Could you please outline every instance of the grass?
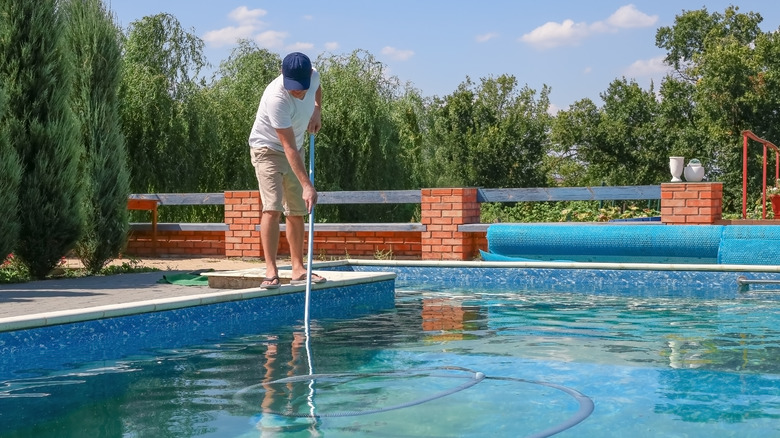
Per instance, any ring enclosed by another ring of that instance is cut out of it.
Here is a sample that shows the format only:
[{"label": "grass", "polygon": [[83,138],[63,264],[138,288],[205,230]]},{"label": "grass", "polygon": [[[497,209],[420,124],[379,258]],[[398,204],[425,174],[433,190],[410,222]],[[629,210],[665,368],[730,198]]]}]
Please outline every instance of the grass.
[{"label": "grass", "polygon": [[395,258],[392,249],[387,249],[389,250],[377,250],[374,255],[374,259],[377,260],[392,260]]},{"label": "grass", "polygon": [[[32,280],[29,271],[22,262],[11,253],[0,266],[0,284],[19,283],[24,283]],[[121,274],[150,272],[159,271],[160,269],[141,265],[141,260],[131,259],[119,265],[110,265],[103,268],[98,275],[107,276]],[[48,275],[46,279],[63,278],[78,278],[85,277],[89,275],[85,268],[80,268],[64,267],[64,261]]]}]

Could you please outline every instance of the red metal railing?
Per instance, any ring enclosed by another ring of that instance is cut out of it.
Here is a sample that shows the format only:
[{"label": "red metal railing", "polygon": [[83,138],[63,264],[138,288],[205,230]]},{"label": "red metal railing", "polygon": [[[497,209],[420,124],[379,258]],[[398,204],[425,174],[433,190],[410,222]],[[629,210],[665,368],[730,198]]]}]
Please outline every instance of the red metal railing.
[{"label": "red metal railing", "polygon": [[749,138],[762,144],[763,146],[763,176],[762,199],[762,219],[766,219],[766,203],[767,181],[767,147],[771,147],[775,152],[775,181],[780,178],[780,149],[772,143],[759,137],[749,130],[742,131],[743,139],[743,183],[742,206],[743,220],[747,215],[747,184],[748,158],[747,151]]}]

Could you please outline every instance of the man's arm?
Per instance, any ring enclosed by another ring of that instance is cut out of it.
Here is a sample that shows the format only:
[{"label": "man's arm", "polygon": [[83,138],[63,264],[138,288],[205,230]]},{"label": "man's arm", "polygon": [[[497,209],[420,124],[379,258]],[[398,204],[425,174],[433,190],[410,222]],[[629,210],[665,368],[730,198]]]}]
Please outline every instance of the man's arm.
[{"label": "man's arm", "polygon": [[293,172],[300,182],[303,188],[303,200],[305,201],[309,214],[314,206],[316,204],[318,196],[309,178],[303,161],[297,149],[294,132],[291,126],[290,128],[276,129],[277,134],[284,149],[285,155],[290,165]]},{"label": "man's arm", "polygon": [[320,130],[321,126],[321,100],[322,96],[321,87],[318,87],[315,93],[315,104],[314,111],[308,125],[307,131],[313,134],[316,133]]}]

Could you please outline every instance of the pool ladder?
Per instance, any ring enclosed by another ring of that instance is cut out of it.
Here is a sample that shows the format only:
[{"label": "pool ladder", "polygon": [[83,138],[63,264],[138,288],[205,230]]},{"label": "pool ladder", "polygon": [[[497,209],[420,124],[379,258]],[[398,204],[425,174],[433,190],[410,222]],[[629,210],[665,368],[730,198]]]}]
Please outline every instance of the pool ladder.
[{"label": "pool ladder", "polygon": [[[750,285],[780,285],[780,280],[756,279],[749,279],[744,276],[739,276],[736,281],[740,292],[748,292],[750,288]],[[754,290],[753,293],[776,293],[780,292],[780,290],[762,290],[758,291]]]}]

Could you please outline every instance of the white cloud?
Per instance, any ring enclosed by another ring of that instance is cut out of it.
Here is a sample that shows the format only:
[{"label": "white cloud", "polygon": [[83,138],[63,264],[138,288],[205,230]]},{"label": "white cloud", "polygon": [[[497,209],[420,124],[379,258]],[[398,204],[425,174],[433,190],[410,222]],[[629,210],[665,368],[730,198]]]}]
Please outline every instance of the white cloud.
[{"label": "white cloud", "polygon": [[266,15],[267,11],[260,9],[248,9],[245,5],[231,11],[228,15],[229,18],[237,23],[237,26],[229,26],[219,29],[206,32],[203,38],[205,42],[217,47],[233,44],[239,39],[250,38],[265,25],[258,19]]},{"label": "white cloud", "polygon": [[583,70],[583,74],[590,74],[592,71],[592,67],[589,66],[587,67]]},{"label": "white cloud", "polygon": [[382,49],[381,53],[389,57],[394,60],[404,61],[410,59],[414,54],[414,52],[410,50],[403,50],[395,48],[390,46],[387,46]]},{"label": "white cloud", "polygon": [[658,21],[658,15],[650,16],[638,10],[633,4],[631,4],[621,7],[607,19],[608,26],[609,25],[616,28],[639,28],[652,26]]},{"label": "white cloud", "polygon": [[204,41],[216,47],[234,44],[240,39],[254,39],[260,47],[270,49],[278,49],[284,47],[294,51],[312,50],[313,44],[309,43],[298,42],[285,46],[285,39],[290,35],[286,32],[271,30],[264,30],[268,25],[259,19],[267,15],[267,11],[260,9],[250,9],[243,5],[233,10],[228,14],[229,18],[238,24],[234,26],[228,26],[221,29],[209,31],[204,36]]},{"label": "white cloud", "polygon": [[255,26],[248,25],[236,27],[231,26],[216,30],[207,32],[203,37],[204,41],[216,47],[221,47],[227,45],[233,44],[238,40],[244,38],[250,38],[256,30]]},{"label": "white cloud", "polygon": [[592,23],[582,22],[575,23],[572,19],[567,19],[560,23],[556,22],[548,22],[526,34],[520,37],[519,41],[540,49],[547,49],[562,46],[577,46],[585,39],[595,34],[617,32],[622,29],[645,27],[653,26],[658,20],[658,15],[650,16],[640,11],[632,4],[621,7],[605,20]]},{"label": "white cloud", "polygon": [[637,60],[624,70],[624,75],[633,78],[646,77],[663,75],[671,71],[670,67],[664,63],[664,56],[659,56],[654,58],[645,60]]},{"label": "white cloud", "polygon": [[326,50],[331,51],[336,51],[340,46],[338,42],[326,42],[324,46],[325,46]]},{"label": "white cloud", "polygon": [[237,22],[241,24],[250,24],[259,23],[259,18],[267,15],[267,11],[260,9],[255,9],[249,10],[246,6],[242,6],[235,9],[228,14],[228,17]]},{"label": "white cloud", "polygon": [[281,32],[277,31],[269,30],[256,35],[254,39],[261,48],[265,48],[270,49],[283,47],[284,43],[284,39],[289,35],[285,32]]},{"label": "white cloud", "polygon": [[576,45],[589,34],[589,27],[585,22],[575,23],[570,18],[560,23],[552,22],[548,22],[521,37],[519,41],[524,42],[541,49],[558,47],[564,45]]},{"label": "white cloud", "polygon": [[485,34],[477,35],[475,38],[477,42],[482,43],[486,42],[499,36],[499,34],[495,32],[491,32]]}]

